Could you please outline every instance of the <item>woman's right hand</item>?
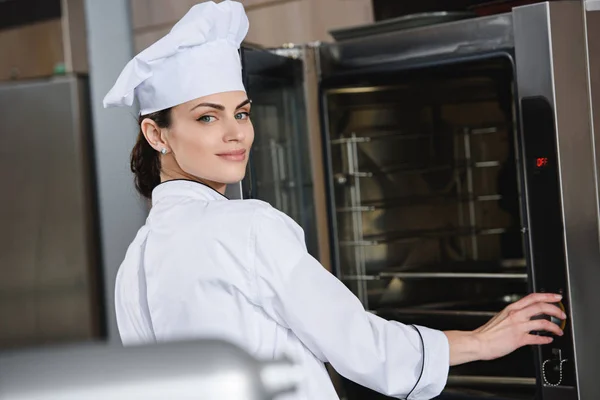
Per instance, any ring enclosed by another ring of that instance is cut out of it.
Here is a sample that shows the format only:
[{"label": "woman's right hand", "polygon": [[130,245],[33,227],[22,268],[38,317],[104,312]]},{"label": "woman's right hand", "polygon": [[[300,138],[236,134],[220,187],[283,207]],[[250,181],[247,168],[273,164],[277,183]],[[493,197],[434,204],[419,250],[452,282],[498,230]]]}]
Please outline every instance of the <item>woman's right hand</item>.
[{"label": "woman's right hand", "polygon": [[446,332],[450,345],[450,366],[478,360],[490,360],[502,357],[511,353],[521,347],[528,345],[539,345],[552,343],[553,338],[531,334],[532,331],[547,331],[559,336],[564,335],[559,326],[545,319],[538,319],[532,320],[533,317],[544,314],[549,316],[553,316],[561,320],[567,317],[560,308],[553,304],[562,300],[560,295],[544,293],[533,293],[508,306],[484,325],[472,332],[466,332],[450,331]]}]

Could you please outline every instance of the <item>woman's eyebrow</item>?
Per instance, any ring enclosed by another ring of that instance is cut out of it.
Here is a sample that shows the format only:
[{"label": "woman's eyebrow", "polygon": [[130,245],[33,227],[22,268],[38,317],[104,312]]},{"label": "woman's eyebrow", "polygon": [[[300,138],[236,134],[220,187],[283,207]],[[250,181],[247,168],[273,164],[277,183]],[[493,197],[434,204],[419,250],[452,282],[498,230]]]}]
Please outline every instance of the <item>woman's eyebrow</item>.
[{"label": "woman's eyebrow", "polygon": [[[207,107],[214,108],[218,110],[223,111],[225,110],[225,107],[222,105],[214,103],[201,103],[194,106],[194,107],[190,109],[190,112],[194,110],[199,107]],[[251,103],[251,99],[246,99],[235,108],[238,109],[246,105]]]},{"label": "woman's eyebrow", "polygon": [[250,99],[246,99],[246,100],[239,104],[236,108],[236,110],[243,107],[244,106],[251,103],[251,100]]},{"label": "woman's eyebrow", "polygon": [[202,103],[198,104],[191,109],[190,108],[190,112],[199,107],[207,107],[214,108],[218,110],[223,111],[225,110],[225,107],[223,105],[212,103]]}]

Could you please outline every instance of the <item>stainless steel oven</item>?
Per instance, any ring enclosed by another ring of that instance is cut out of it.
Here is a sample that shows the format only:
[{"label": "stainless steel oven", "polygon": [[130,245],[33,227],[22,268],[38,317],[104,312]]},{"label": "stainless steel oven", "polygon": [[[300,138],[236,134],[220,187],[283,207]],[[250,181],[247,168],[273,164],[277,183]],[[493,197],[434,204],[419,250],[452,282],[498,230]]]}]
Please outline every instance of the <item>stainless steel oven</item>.
[{"label": "stainless steel oven", "polygon": [[[507,305],[533,291],[561,292],[567,317],[564,337],[556,338],[551,345],[522,349],[494,362],[477,362],[452,368],[444,398],[484,397],[557,399],[600,399],[600,385],[595,378],[600,367],[600,322],[594,312],[600,305],[600,256],[596,138],[598,98],[600,49],[593,33],[600,11],[587,10],[584,1],[557,1],[514,8],[511,13],[456,21],[335,42],[293,46],[268,52],[253,49],[243,52],[250,94],[261,108],[254,118],[260,143],[254,154],[254,170],[245,186],[247,194],[273,202],[304,226],[313,253],[355,293],[367,310],[389,319],[441,329],[473,330]],[[349,382],[343,384],[348,399],[376,399],[376,394]],[[263,77],[277,83],[264,91]]]}]

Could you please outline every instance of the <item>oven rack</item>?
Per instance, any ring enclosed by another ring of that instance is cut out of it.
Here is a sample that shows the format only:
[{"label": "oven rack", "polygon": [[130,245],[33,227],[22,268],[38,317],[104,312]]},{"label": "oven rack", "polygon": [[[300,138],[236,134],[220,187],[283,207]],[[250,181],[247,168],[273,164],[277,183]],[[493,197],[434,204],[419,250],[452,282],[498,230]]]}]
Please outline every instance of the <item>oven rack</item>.
[{"label": "oven rack", "polygon": [[[510,229],[502,227],[481,227],[477,217],[476,206],[482,200],[499,200],[498,197],[480,197],[474,193],[475,170],[482,168],[500,168],[503,162],[497,160],[474,160],[472,156],[472,140],[473,136],[500,132],[500,124],[491,123],[484,126],[454,126],[450,130],[456,139],[460,138],[464,149],[464,155],[460,156],[455,148],[454,161],[440,165],[416,165],[412,162],[386,166],[378,171],[364,171],[359,165],[359,143],[379,138],[393,137],[392,132],[384,130],[376,130],[375,135],[368,136],[368,129],[361,132],[362,136],[357,135],[357,131],[353,131],[350,136],[333,140],[333,144],[341,146],[345,161],[342,173],[332,174],[336,184],[346,187],[349,201],[340,208],[349,213],[351,228],[351,236],[340,240],[336,238],[338,248],[352,248],[354,253],[354,276],[367,276],[365,247],[392,244],[404,244],[455,236],[466,237],[470,243],[471,257],[474,261],[479,259],[479,241],[481,237],[508,233]],[[459,228],[446,228],[389,232],[375,235],[365,235],[363,224],[363,212],[375,210],[378,205],[364,201],[361,189],[363,178],[371,178],[379,175],[427,173],[437,171],[452,171],[457,185],[457,199],[466,199],[467,210],[463,210],[459,205]],[[356,294],[366,309],[368,309],[368,294],[365,280],[358,280],[356,287]],[[337,271],[341,271],[338,265]]]},{"label": "oven rack", "polygon": [[[500,167],[503,164],[497,160],[474,161],[466,160],[460,160],[452,164],[444,164],[431,166],[425,165],[421,165],[410,163],[402,163],[384,166],[375,171],[363,171],[355,170],[345,173],[334,173],[337,181],[340,181],[340,177],[344,178],[347,176],[358,178],[371,178],[384,175],[401,174],[422,174],[436,172],[442,172],[452,170],[471,169],[494,168]],[[343,181],[347,181],[346,177]]]},{"label": "oven rack", "polygon": [[390,266],[382,268],[376,273],[361,275],[345,274],[341,275],[341,279],[345,281],[368,280],[383,280],[392,278],[409,279],[510,279],[527,280],[526,265],[526,260],[523,258],[507,259],[499,261],[460,261],[442,262],[427,264],[419,264],[395,266]]},{"label": "oven rack", "polygon": [[406,196],[393,198],[373,200],[363,201],[361,206],[336,207],[336,212],[340,213],[355,212],[369,212],[390,209],[400,207],[432,205],[444,205],[469,202],[489,202],[502,200],[503,196],[499,194],[475,195],[462,195],[439,193],[441,194],[416,196]]},{"label": "oven rack", "polygon": [[485,318],[490,319],[497,315],[498,311],[483,311],[461,310],[452,310],[430,309],[422,309],[418,307],[401,307],[403,308],[387,309],[385,311],[369,310],[370,313],[377,315],[381,314],[390,315],[394,315],[399,317],[414,316],[431,316],[462,317]]},{"label": "oven rack", "polygon": [[[365,143],[383,140],[403,140],[426,139],[434,137],[434,133],[410,132],[403,132],[392,127],[383,127],[378,129],[369,128],[364,130],[354,130],[348,134],[340,134],[338,138],[329,140],[332,145],[344,145],[350,143]],[[481,135],[490,134],[502,132],[509,127],[505,124],[498,123],[493,126],[468,127],[468,131],[470,135]],[[464,135],[464,128],[455,131],[450,130],[445,134],[452,135]]]},{"label": "oven rack", "polygon": [[397,278],[405,280],[412,279],[476,279],[480,280],[487,279],[496,279],[519,280],[527,281],[528,277],[527,273],[521,272],[382,272],[377,274],[357,275],[344,275],[340,278],[344,281],[364,281]]},{"label": "oven rack", "polygon": [[450,237],[461,237],[466,236],[473,237],[505,234],[511,230],[501,227],[480,228],[474,227],[463,227],[461,228],[444,229],[408,230],[388,232],[384,234],[370,235],[363,235],[359,240],[340,240],[337,244],[341,247],[368,246],[376,246],[389,244],[408,243],[413,243],[425,239],[434,239]]},{"label": "oven rack", "polygon": [[470,300],[450,301],[435,303],[428,303],[405,306],[383,306],[376,309],[370,309],[369,312],[376,315],[390,317],[401,316],[405,317],[410,316],[457,316],[490,318],[494,316],[504,308],[513,302],[523,297],[522,295],[514,294],[495,298],[489,298],[477,301]]}]

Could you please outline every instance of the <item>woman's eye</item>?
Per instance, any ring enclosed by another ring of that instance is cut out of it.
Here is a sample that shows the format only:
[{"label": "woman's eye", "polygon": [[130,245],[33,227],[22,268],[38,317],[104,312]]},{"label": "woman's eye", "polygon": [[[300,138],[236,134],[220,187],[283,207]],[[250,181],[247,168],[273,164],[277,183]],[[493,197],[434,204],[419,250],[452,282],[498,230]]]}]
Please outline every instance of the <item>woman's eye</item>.
[{"label": "woman's eye", "polygon": [[213,116],[208,115],[204,115],[197,119],[198,121],[208,123],[214,122],[217,119]]},{"label": "woman's eye", "polygon": [[235,117],[236,119],[241,120],[249,119],[250,115],[250,113],[248,112],[241,112],[235,115]]}]

